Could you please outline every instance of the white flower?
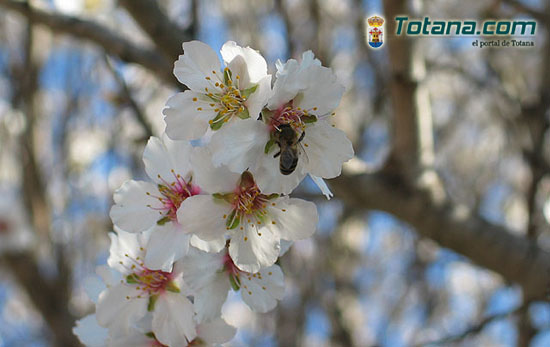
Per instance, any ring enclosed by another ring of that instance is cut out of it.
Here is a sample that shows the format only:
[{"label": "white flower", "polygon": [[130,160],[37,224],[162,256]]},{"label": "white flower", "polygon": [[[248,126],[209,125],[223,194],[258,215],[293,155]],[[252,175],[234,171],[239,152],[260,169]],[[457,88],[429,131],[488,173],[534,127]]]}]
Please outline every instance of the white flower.
[{"label": "white flower", "polygon": [[[213,137],[209,145],[212,152],[215,166],[227,165],[231,171],[241,172],[247,169],[253,173],[261,190],[266,193],[278,193],[289,194],[308,173],[323,178],[333,178],[340,175],[342,164],[353,157],[353,147],[344,132],[333,127],[327,120],[337,106],[345,88],[338,83],[336,77],[329,68],[323,67],[310,51],[304,54],[301,64],[291,58],[285,65],[279,63],[276,81],[266,109],[262,113],[262,120],[249,119],[244,121],[232,123],[220,130],[218,136]],[[324,195],[330,195],[329,191],[321,184]]]},{"label": "white flower", "polygon": [[186,85],[189,89],[170,98],[167,103],[167,108],[163,111],[166,123],[166,132],[171,138],[179,140],[188,140],[197,139],[203,136],[209,127],[213,130],[220,129],[225,123],[238,118],[245,119],[251,117],[255,120],[266,103],[271,91],[271,75],[267,75],[267,65],[264,58],[257,52],[249,47],[244,48],[237,46],[235,42],[229,41],[224,44],[220,51],[226,67],[220,71],[220,64],[217,54],[207,45],[198,41],[191,41],[183,44],[184,53],[175,64],[174,74],[180,82]]},{"label": "white flower", "polygon": [[110,337],[128,336],[136,326],[137,322],[144,318],[147,312],[152,312],[152,330],[157,340],[164,344],[174,346],[185,345],[196,337],[193,305],[182,290],[181,275],[181,266],[176,263],[171,271],[152,270],[146,267],[143,261],[146,251],[149,232],[138,234],[118,230],[116,235],[110,233],[111,241],[110,255],[108,261],[108,265],[119,272],[122,277],[118,284],[110,286],[100,294],[96,309],[97,320],[100,325],[109,329]]},{"label": "white flower", "polygon": [[192,233],[204,241],[214,241],[219,245],[227,233],[230,239],[229,250],[231,257],[239,269],[253,273],[264,267],[273,265],[280,253],[280,240],[296,240],[308,238],[314,233],[318,219],[317,211],[314,204],[303,200],[275,194],[266,195],[257,186],[251,173],[247,171],[239,175],[231,172],[223,167],[213,169],[209,152],[204,148],[199,148],[191,155],[198,185],[212,195],[196,195],[185,200],[178,211],[178,219],[186,221],[183,227],[186,232]]},{"label": "white flower", "polygon": [[125,231],[132,232],[140,232],[153,228],[146,263],[149,268],[167,270],[171,268],[172,264],[184,255],[188,249],[189,237],[182,230],[177,218],[177,211],[184,200],[190,196],[198,194],[200,190],[196,185],[192,184],[192,173],[189,161],[192,148],[189,143],[182,141],[172,141],[165,134],[161,139],[152,136],[146,145],[143,156],[146,172],[154,183],[132,180],[125,182],[114,194],[115,205],[111,209],[110,215],[115,225]]},{"label": "white flower", "polygon": [[244,301],[253,311],[263,313],[268,312],[276,306],[277,300],[281,300],[284,294],[284,279],[282,271],[278,265],[273,265],[254,273],[250,273],[240,270],[233,262],[226,249],[221,252],[213,254],[191,248],[188,254],[182,262],[184,282],[195,292],[195,308],[197,312],[197,319],[201,321],[208,320],[221,315],[221,309],[226,300],[228,292],[231,288],[241,291],[241,295]]}]

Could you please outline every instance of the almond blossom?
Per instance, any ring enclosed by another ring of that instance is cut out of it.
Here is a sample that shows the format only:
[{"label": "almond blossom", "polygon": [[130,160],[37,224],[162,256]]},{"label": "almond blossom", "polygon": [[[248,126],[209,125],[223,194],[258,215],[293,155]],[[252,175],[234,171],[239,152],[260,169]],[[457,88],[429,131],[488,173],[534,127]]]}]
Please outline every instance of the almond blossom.
[{"label": "almond blossom", "polygon": [[[209,195],[196,195],[185,200],[178,212],[178,219],[185,221],[184,230],[207,242],[214,242],[219,245],[227,235],[230,240],[229,253],[233,261],[240,270],[254,273],[265,267],[273,265],[279,255],[281,239],[293,241],[310,237],[315,231],[318,219],[317,211],[314,204],[303,200],[275,194],[264,194],[256,183],[253,175],[247,171],[240,174],[233,173],[223,167],[213,169],[210,153],[204,148],[198,148],[191,156],[197,182]],[[216,249],[203,249],[215,253]]]},{"label": "almond blossom", "polygon": [[220,315],[222,306],[226,300],[228,292],[231,288],[235,290],[240,290],[243,300],[253,311],[263,313],[270,311],[276,306],[278,300],[281,300],[284,294],[284,279],[282,271],[278,265],[273,265],[262,269],[254,274],[239,269],[234,263],[226,248],[218,253],[208,253],[192,248],[182,263],[184,280],[195,293],[195,305],[198,321],[207,320]]},{"label": "almond blossom", "polygon": [[[302,180],[308,173],[317,177],[332,178],[340,175],[342,164],[353,157],[354,153],[351,143],[343,131],[333,127],[328,119],[340,101],[344,88],[330,69],[322,66],[319,60],[315,59],[312,52],[308,51],[303,54],[301,64],[292,58],[285,64],[278,62],[276,79],[271,96],[260,120],[248,119],[244,121],[232,123],[220,130],[218,136],[212,138],[209,147],[212,152],[215,166],[226,165],[231,171],[241,172],[247,169],[254,174],[259,188],[266,193],[278,193],[289,194]],[[283,152],[289,148],[296,151],[297,161],[285,173],[282,168]],[[291,129],[294,134],[291,139],[280,139],[283,128]],[[331,194],[322,183],[320,187],[327,196]],[[319,180],[313,180],[319,184]]]},{"label": "almond blossom", "polygon": [[148,267],[157,269],[168,270],[172,264],[187,252],[190,236],[183,232],[177,217],[177,212],[184,200],[200,192],[199,187],[193,183],[193,176],[189,159],[192,148],[190,144],[184,141],[174,141],[163,135],[162,139],[151,137],[146,145],[143,156],[143,160],[147,174],[153,182],[138,181],[132,180],[125,182],[114,194],[114,205],[111,210],[110,215],[114,224],[121,229],[128,232],[141,232],[146,230],[153,229],[149,246],[150,250],[145,260]]},{"label": "almond blossom", "polygon": [[257,118],[267,102],[271,89],[271,75],[267,75],[267,65],[264,58],[256,51],[249,47],[244,48],[231,41],[225,43],[220,52],[226,67],[221,70],[217,54],[207,45],[199,41],[190,41],[183,44],[184,53],[175,64],[174,74],[180,82],[186,85],[189,89],[170,98],[164,111],[166,126],[166,132],[172,139],[181,140],[188,140],[197,139],[203,136],[209,128],[214,131],[220,129],[224,124],[237,119]]},{"label": "almond blossom", "polygon": [[196,329],[194,319],[194,307],[187,297],[182,284],[180,263],[176,263],[171,271],[151,270],[145,266],[144,259],[150,232],[138,234],[117,230],[117,234],[110,234],[111,241],[110,254],[107,262],[110,267],[118,271],[121,278],[118,283],[111,284],[100,294],[96,309],[97,320],[99,325],[109,329],[110,336],[126,336],[130,334],[138,322],[144,318],[148,312],[152,312],[152,330],[157,340],[166,345],[173,346],[185,345],[196,337]]}]

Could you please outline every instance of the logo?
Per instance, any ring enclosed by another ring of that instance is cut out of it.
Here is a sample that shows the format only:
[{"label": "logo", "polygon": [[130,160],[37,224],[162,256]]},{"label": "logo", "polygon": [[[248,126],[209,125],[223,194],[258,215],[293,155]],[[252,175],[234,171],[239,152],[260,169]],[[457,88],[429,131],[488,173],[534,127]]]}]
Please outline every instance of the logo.
[{"label": "logo", "polygon": [[368,26],[367,30],[368,36],[368,44],[373,48],[380,48],[383,44],[383,29],[384,19],[378,16],[373,16],[367,19]]}]

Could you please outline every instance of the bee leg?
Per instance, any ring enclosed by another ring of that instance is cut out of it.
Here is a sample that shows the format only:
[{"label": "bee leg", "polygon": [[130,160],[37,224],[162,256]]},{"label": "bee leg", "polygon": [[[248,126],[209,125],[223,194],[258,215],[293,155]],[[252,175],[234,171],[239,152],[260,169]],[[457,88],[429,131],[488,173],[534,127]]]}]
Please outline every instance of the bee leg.
[{"label": "bee leg", "polygon": [[305,135],[305,131],[303,131],[300,136],[297,142],[298,142],[298,143],[302,141]]},{"label": "bee leg", "polygon": [[281,153],[281,151],[280,151],[274,155],[273,158],[277,158]]}]

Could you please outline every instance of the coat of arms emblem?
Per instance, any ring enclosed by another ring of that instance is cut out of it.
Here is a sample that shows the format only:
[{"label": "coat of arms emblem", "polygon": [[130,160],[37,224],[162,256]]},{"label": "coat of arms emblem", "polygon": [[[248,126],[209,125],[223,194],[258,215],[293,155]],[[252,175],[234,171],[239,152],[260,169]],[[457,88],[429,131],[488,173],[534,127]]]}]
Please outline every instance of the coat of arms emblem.
[{"label": "coat of arms emblem", "polygon": [[375,48],[379,48],[383,43],[383,29],[384,19],[378,16],[374,16],[367,19],[368,24],[368,42],[371,47]]}]

